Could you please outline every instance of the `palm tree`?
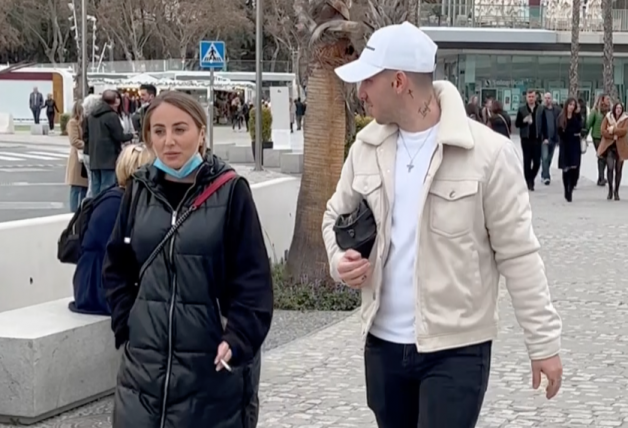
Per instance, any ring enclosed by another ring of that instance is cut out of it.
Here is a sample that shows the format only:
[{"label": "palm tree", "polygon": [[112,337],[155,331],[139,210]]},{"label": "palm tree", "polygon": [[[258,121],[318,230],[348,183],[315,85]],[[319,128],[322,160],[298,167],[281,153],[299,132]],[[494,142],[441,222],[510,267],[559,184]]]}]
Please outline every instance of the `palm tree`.
[{"label": "palm tree", "polygon": [[581,0],[573,0],[572,9],[571,40],[571,52],[569,74],[569,96],[576,98],[578,97],[579,76],[578,72],[579,62],[579,44],[580,22],[580,8]]},{"label": "palm tree", "polygon": [[334,68],[357,58],[351,36],[361,33],[362,25],[350,19],[351,0],[300,0],[295,3],[295,10],[299,21],[298,28],[307,40],[309,64],[309,74],[307,88],[307,115],[304,130],[304,165],[297,205],[294,234],[287,261],[288,273],[294,277],[305,278],[309,281],[324,280],[328,279],[327,257],[321,234],[322,215],[328,200],[334,191],[343,166],[347,124],[346,93],[344,85],[334,73]]},{"label": "palm tree", "polygon": [[603,19],[603,76],[604,92],[610,96],[614,103],[619,99],[614,81],[614,67],[613,30],[613,21],[612,10],[613,0],[602,0],[601,4]]}]

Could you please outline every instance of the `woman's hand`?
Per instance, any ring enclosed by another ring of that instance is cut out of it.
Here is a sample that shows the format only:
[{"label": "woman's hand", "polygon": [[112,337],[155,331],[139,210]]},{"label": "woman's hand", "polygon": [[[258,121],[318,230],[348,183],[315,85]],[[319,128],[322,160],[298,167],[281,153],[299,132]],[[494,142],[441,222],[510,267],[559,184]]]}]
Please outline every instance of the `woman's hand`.
[{"label": "woman's hand", "polygon": [[607,129],[609,133],[613,133],[614,131],[614,127],[613,125],[609,125]]},{"label": "woman's hand", "polygon": [[228,364],[232,357],[232,353],[228,344],[223,341],[218,348],[217,355],[214,362],[216,366],[216,371],[220,371],[224,368],[231,372],[231,368]]}]

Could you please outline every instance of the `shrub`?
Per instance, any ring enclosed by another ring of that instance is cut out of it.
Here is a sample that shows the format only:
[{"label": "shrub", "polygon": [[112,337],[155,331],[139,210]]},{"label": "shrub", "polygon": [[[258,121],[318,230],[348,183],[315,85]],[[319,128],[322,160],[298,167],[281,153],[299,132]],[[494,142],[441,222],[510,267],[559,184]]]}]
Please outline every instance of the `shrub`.
[{"label": "shrub", "polygon": [[312,310],[323,311],[352,311],[360,305],[360,292],[341,284],[335,284],[331,281],[309,281],[304,278],[297,280],[289,279],[285,273],[284,265],[278,264],[273,269],[274,297],[274,308],[284,310],[293,310],[308,311]]},{"label": "shrub", "polygon": [[69,121],[70,117],[70,114],[64,113],[60,115],[60,124],[61,134],[63,135],[67,135],[67,125]]},{"label": "shrub", "polygon": [[[272,114],[270,108],[262,107],[262,142],[270,142],[272,138]],[[250,109],[249,128],[249,132],[251,137],[251,141],[255,141],[255,108]]]},{"label": "shrub", "polygon": [[356,127],[355,135],[351,138],[345,144],[345,159],[348,154],[349,150],[351,146],[355,140],[355,136],[367,125],[373,120],[371,117],[367,116],[355,115],[355,129]]}]

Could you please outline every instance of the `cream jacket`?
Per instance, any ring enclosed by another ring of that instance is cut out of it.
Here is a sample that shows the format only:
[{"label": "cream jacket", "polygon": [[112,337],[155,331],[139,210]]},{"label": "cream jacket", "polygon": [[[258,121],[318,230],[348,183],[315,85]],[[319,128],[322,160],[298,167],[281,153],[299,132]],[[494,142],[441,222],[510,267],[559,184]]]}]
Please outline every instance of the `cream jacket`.
[{"label": "cream jacket", "polygon": [[[523,329],[530,358],[534,360],[548,358],[559,353],[562,323],[551,301],[544,265],[539,254],[540,245],[533,231],[530,202],[520,159],[512,142],[478,122],[467,118],[462,100],[455,86],[445,80],[433,83],[441,108],[441,117],[437,140],[437,148],[432,158],[421,197],[424,204],[418,219],[420,240],[417,249],[414,282],[417,297],[415,329],[417,349],[421,352],[431,352],[474,344],[495,339],[498,331],[498,302],[500,274],[504,276],[518,322]],[[336,267],[343,254],[336,244],[333,226],[337,216],[354,211],[363,197],[374,212],[378,229],[378,238],[370,258],[374,270],[363,286],[361,314],[363,339],[369,331],[378,308],[382,281],[382,270],[390,251],[391,208],[394,202],[394,171],[398,128],[393,125],[380,125],[373,121],[358,134],[345,163],[335,192],[329,201],[323,219],[322,229],[333,279],[340,281]]]}]

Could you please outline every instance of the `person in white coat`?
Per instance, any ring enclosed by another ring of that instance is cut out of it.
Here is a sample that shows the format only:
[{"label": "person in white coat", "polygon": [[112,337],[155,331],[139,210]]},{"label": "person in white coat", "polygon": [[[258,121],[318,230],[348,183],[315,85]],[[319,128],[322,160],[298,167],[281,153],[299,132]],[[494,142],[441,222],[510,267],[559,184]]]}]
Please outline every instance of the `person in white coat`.
[{"label": "person in white coat", "polygon": [[[359,94],[374,121],[359,132],[345,162],[335,193],[326,206],[322,228],[333,279],[362,291],[362,336],[365,342],[365,367],[367,400],[380,428],[475,428],[489,380],[492,344],[498,333],[497,305],[500,275],[505,278],[517,319],[522,328],[532,367],[533,387],[539,388],[542,373],[548,378],[546,396],[551,399],[559,392],[562,377],[561,348],[561,320],[552,303],[539,243],[533,231],[530,201],[519,158],[512,142],[466,115],[465,106],[456,87],[448,81],[433,81],[437,46],[426,34],[408,22],[381,28],[373,33],[359,59],[335,70],[343,82],[360,83]],[[371,254],[365,258],[353,249],[339,249],[333,227],[340,215],[353,213],[364,199],[372,211],[377,225],[377,237]]]}]

